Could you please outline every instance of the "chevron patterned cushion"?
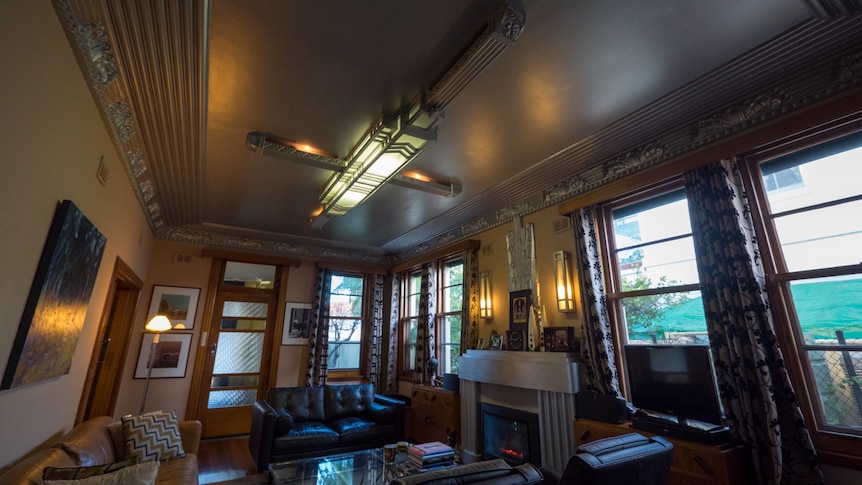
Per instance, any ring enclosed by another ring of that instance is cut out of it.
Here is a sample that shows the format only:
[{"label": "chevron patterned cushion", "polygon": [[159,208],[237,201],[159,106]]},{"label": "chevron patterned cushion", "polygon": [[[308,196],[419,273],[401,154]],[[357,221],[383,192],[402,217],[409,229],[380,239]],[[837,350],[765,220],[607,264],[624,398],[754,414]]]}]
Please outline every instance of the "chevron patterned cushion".
[{"label": "chevron patterned cushion", "polygon": [[182,445],[177,418],[175,412],[163,412],[159,411],[138,416],[123,416],[122,422],[125,438],[126,458],[138,456],[142,461],[159,461],[182,457],[185,455]]}]

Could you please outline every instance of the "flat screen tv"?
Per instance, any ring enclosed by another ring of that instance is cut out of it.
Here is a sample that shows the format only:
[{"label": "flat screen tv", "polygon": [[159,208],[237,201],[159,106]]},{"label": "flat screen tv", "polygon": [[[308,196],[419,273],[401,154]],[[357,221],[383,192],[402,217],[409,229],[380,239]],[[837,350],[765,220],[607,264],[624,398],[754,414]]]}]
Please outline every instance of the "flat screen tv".
[{"label": "flat screen tv", "polygon": [[648,411],[672,415],[680,419],[680,425],[689,419],[721,425],[722,417],[709,347],[705,345],[625,345],[625,351],[632,405]]}]

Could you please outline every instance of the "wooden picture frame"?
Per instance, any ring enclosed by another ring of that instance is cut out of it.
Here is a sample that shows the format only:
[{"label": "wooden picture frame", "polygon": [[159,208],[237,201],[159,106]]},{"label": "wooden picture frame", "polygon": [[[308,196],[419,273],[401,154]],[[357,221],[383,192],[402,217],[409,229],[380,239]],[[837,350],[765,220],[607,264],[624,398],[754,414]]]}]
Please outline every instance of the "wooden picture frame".
[{"label": "wooden picture frame", "polygon": [[485,338],[479,338],[477,344],[476,349],[480,350],[484,350],[485,348]]},{"label": "wooden picture frame", "polygon": [[575,340],[574,331],[574,327],[569,326],[567,327],[544,327],[543,332],[545,351],[568,352],[575,351],[579,345]]},{"label": "wooden picture frame", "polygon": [[84,215],[71,200],[63,200],[55,211],[28,296],[10,352],[0,389],[11,389],[58,377],[69,373],[106,244],[106,238]]},{"label": "wooden picture frame", "polygon": [[532,304],[531,300],[532,292],[530,289],[510,292],[509,310],[510,322],[509,328],[513,330],[527,330],[530,317],[531,308]]},{"label": "wooden picture frame", "polygon": [[309,330],[311,322],[311,315],[312,303],[286,302],[285,307],[284,320],[281,345],[308,345],[308,340]]},{"label": "wooden picture frame", "polygon": [[153,292],[146,322],[154,316],[159,314],[164,315],[170,320],[175,329],[180,324],[182,329],[190,330],[194,328],[195,316],[200,292],[199,288],[178,287],[157,285],[153,287]]},{"label": "wooden picture frame", "polygon": [[[151,378],[183,378],[185,375],[192,337],[191,333],[161,333],[159,337],[159,341],[153,355],[153,360],[155,364],[152,369]],[[155,333],[145,332],[143,335],[134,377],[135,379],[146,378],[148,370],[148,363]]]}]

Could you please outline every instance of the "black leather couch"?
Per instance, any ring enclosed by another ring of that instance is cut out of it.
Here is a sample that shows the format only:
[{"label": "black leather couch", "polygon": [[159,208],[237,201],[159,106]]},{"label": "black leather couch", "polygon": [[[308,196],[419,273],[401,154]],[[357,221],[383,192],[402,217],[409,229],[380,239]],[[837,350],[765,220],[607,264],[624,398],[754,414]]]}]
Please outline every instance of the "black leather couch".
[{"label": "black leather couch", "polygon": [[372,384],[310,387],[272,388],[267,391],[266,399],[258,401],[253,405],[252,424],[249,440],[249,449],[259,472],[265,470],[270,463],[378,447],[404,439],[404,402],[376,394]]},{"label": "black leather couch", "polygon": [[468,484],[499,485],[538,485],[544,483],[544,478],[540,470],[529,463],[513,467],[509,465],[502,459],[497,459],[486,461],[476,462],[399,478],[392,481],[390,485],[464,485]]}]

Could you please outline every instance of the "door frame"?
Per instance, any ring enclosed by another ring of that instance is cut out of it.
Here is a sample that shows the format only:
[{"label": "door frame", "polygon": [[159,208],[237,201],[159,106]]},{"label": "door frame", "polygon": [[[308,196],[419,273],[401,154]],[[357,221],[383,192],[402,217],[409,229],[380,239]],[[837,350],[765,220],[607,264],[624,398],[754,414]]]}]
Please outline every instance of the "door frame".
[{"label": "door frame", "polygon": [[134,327],[134,320],[144,281],[118,256],[113,269],[91,357],[81,395],[75,421],[75,426],[92,417],[91,413],[94,407],[106,410],[97,414],[101,415],[105,414],[113,416],[116,406],[126,360]]},{"label": "door frame", "polygon": [[[283,328],[285,292],[289,275],[289,267],[300,267],[300,260],[234,253],[217,250],[204,250],[203,256],[209,256],[213,258],[202,319],[206,326],[201,331],[190,386],[185,418],[191,420],[199,420],[206,403],[209,387],[204,381],[207,360],[211,357],[209,350],[214,342],[209,331],[215,310],[215,299],[222,285],[225,261],[275,265],[279,267],[276,294],[276,315],[274,324],[266,333],[273,332],[266,340],[270,341],[263,350],[263,365],[267,366],[267,375],[263,383],[263,390],[276,386],[280,343],[277,336],[281,335]],[[202,430],[203,435],[207,435],[207,430]]]}]

